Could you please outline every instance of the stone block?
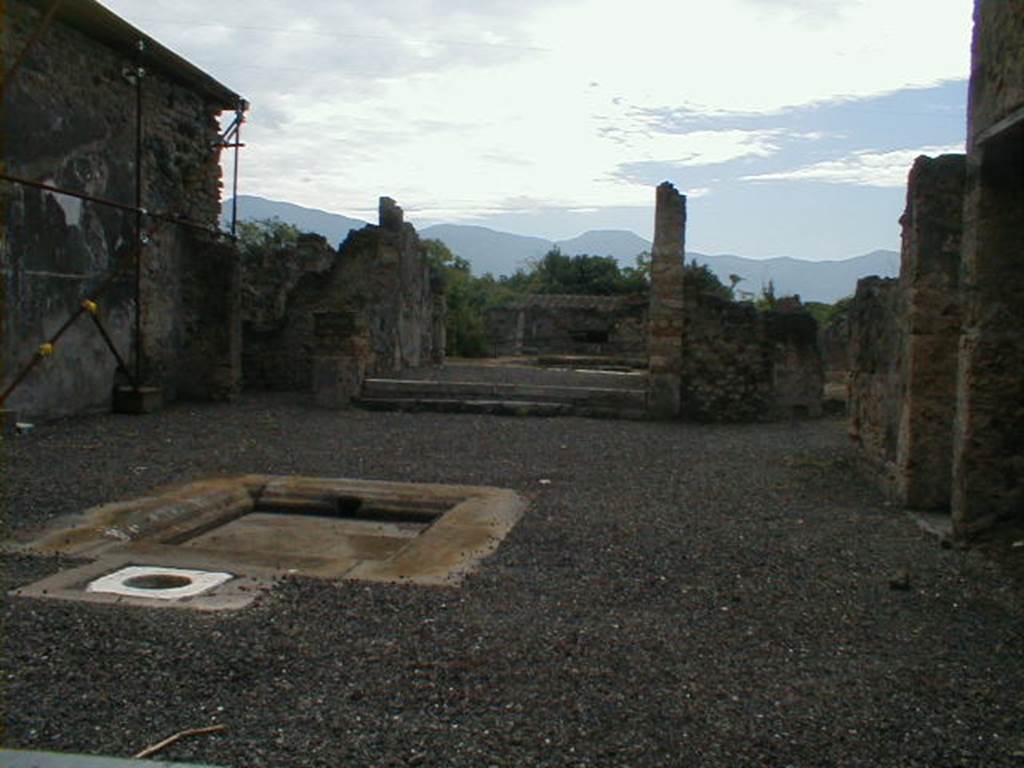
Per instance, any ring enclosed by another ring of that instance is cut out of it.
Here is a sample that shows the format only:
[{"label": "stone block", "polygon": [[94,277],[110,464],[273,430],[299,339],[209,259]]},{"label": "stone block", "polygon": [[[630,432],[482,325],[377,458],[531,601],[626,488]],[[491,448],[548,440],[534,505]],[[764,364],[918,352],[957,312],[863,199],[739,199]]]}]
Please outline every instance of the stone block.
[{"label": "stone block", "polygon": [[366,362],[361,358],[342,355],[315,355],[313,359],[312,370],[314,400],[317,405],[325,408],[342,409],[349,407],[353,399],[359,395],[366,373]]},{"label": "stone block", "polygon": [[680,415],[681,407],[681,394],[682,384],[679,374],[675,373],[652,373],[650,377],[650,394],[648,402],[648,412],[652,418],[664,420],[676,418]]},{"label": "stone block", "polygon": [[162,390],[158,387],[146,386],[135,387],[127,386],[118,386],[114,388],[112,408],[113,412],[117,413],[138,415],[157,412],[162,408],[163,402]]}]

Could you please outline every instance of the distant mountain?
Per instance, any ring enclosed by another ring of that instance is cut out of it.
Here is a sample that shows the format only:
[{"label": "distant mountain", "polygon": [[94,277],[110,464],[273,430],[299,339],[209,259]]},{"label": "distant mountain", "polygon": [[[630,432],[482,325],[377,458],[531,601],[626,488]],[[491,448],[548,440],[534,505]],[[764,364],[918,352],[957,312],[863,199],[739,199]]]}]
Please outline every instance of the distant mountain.
[{"label": "distant mountain", "polygon": [[[325,211],[301,206],[286,202],[267,199],[258,196],[238,195],[238,220],[259,220],[277,218],[286,223],[292,224],[302,231],[319,233],[325,237],[331,245],[336,247],[347,235],[351,229],[362,229],[368,222]],[[222,205],[221,223],[225,229],[230,227],[232,201],[228,198]]]},{"label": "distant mountain", "polygon": [[760,260],[731,255],[708,255],[691,252],[686,257],[708,266],[725,286],[730,284],[729,275],[734,274],[743,278],[736,286],[736,291],[746,291],[758,297],[771,280],[777,296],[797,294],[805,301],[832,303],[854,293],[858,279],[870,275],[895,278],[899,274],[900,256],[896,251],[877,250],[864,255],[844,260],[826,261],[808,261],[785,257]]},{"label": "distant mountain", "polygon": [[[742,277],[736,288],[758,296],[771,280],[777,296],[799,294],[803,300],[832,303],[854,292],[858,278],[870,275],[893,277],[899,274],[899,254],[893,251],[879,250],[854,258],[837,261],[809,261],[790,258],[753,259],[732,255],[710,255],[694,252],[687,252],[687,260],[696,259],[698,263],[707,265],[725,285],[729,285],[731,273]],[[442,240],[453,252],[469,261],[475,274],[510,274],[530,260],[539,258],[556,245],[567,255],[613,256],[624,266],[633,266],[636,255],[650,251],[651,243],[633,232],[620,230],[591,230],[569,240],[551,241],[500,232],[482,227],[455,225],[437,225],[423,230],[420,234]]]},{"label": "distant mountain", "polygon": [[554,245],[550,240],[501,232],[480,226],[441,224],[424,228],[418,233],[423,237],[441,240],[455,254],[469,261],[474,274],[479,275],[489,272],[495,275],[511,274],[520,268],[527,269],[527,262],[543,257]]},{"label": "distant mountain", "polygon": [[[868,275],[895,277],[899,271],[899,254],[893,251],[879,250],[850,259],[837,261],[809,261],[790,258],[753,259],[732,255],[711,255],[689,252],[686,258],[708,266],[725,285],[732,274],[742,277],[736,289],[758,296],[771,280],[777,296],[799,294],[804,301],[834,302],[853,293],[858,279]],[[591,230],[571,239],[556,241],[502,232],[480,226],[438,224],[420,230],[421,237],[440,239],[457,255],[470,262],[474,274],[510,275],[518,268],[527,268],[529,261],[539,259],[556,244],[566,255],[614,256],[623,266],[632,266],[636,255],[651,249],[650,242],[630,231],[618,230]],[[239,219],[263,219],[276,217],[303,230],[323,234],[334,245],[344,239],[350,229],[363,227],[367,222],[319,210],[253,196],[239,195]],[[224,203],[225,222],[230,215],[229,200]]]},{"label": "distant mountain", "polygon": [[651,242],[627,230],[591,230],[574,238],[557,242],[556,244],[564,254],[573,255],[611,256],[626,265],[632,266],[637,255],[651,250]]}]

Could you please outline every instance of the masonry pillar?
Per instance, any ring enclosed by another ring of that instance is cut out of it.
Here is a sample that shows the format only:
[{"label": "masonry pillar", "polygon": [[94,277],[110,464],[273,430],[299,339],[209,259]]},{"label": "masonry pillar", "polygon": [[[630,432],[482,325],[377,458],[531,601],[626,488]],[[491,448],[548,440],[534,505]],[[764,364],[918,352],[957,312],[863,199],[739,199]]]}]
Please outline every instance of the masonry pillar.
[{"label": "masonry pillar", "polygon": [[903,403],[901,408],[896,461],[896,491],[902,505],[916,509],[948,509],[952,472],[953,424],[955,411],[957,356],[961,319],[959,279],[963,200],[966,159],[964,155],[946,155],[936,158],[918,157],[909,173],[906,207],[903,217],[900,280],[904,309],[902,341],[905,345],[902,360]]},{"label": "masonry pillar", "polygon": [[648,408],[651,416],[660,419],[678,418],[681,411],[681,389],[684,299],[683,292],[686,197],[678,192],[670,182],[664,182],[657,187],[654,241],[652,251],[652,265],[648,344],[650,387]]},{"label": "masonry pillar", "polygon": [[999,521],[1024,522],[1024,288],[1024,94],[1020,87],[1020,73],[1024,71],[1024,27],[1020,22],[1020,4],[991,0],[976,2],[969,104],[968,158],[962,245],[964,321],[959,351],[957,406],[954,439],[952,511],[955,534],[965,538]]},{"label": "masonry pillar", "polygon": [[966,537],[1002,519],[1013,517],[1024,520],[1024,321],[1024,175],[1024,134],[1014,142],[974,148],[969,158],[964,223],[964,328],[960,338],[953,476],[953,522],[956,535]]},{"label": "masonry pillar", "polygon": [[346,311],[322,311],[314,314],[316,348],[312,356],[312,388],[316,404],[324,408],[341,409],[348,407],[354,398],[359,396],[368,369],[372,363],[372,352],[368,333],[354,313]]}]

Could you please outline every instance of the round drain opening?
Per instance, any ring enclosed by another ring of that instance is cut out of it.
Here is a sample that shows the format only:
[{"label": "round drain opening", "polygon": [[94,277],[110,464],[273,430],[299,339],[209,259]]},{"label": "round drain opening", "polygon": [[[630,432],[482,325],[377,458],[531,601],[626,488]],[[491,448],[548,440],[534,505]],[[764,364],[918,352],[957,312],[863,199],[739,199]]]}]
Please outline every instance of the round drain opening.
[{"label": "round drain opening", "polygon": [[156,590],[176,589],[188,586],[194,582],[192,578],[186,576],[162,573],[150,573],[125,579],[122,583],[128,587],[137,589]]},{"label": "round drain opening", "polygon": [[127,566],[94,580],[87,585],[86,590],[90,592],[99,592],[128,597],[144,598],[149,601],[177,601],[202,595],[232,579],[233,575],[229,573],[171,567],[148,566]]}]

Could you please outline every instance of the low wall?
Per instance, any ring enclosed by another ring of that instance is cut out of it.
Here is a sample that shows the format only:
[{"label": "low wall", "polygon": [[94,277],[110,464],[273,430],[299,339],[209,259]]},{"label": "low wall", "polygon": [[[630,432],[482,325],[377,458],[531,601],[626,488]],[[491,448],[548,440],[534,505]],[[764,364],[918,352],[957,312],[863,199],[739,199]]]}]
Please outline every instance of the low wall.
[{"label": "low wall", "polygon": [[683,417],[691,420],[725,422],[761,421],[820,415],[823,383],[822,363],[817,346],[817,323],[807,312],[758,311],[751,303],[737,303],[685,287],[681,401]]}]

